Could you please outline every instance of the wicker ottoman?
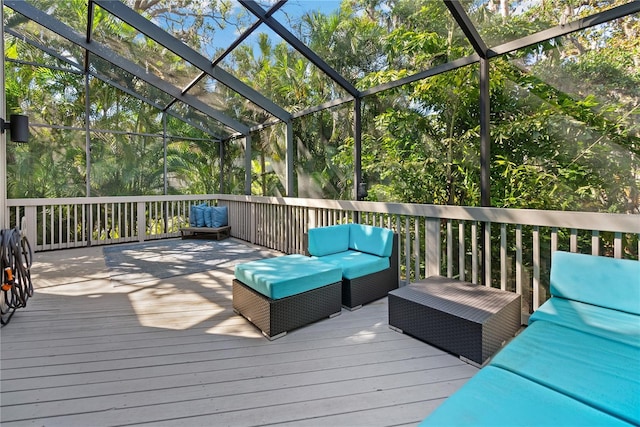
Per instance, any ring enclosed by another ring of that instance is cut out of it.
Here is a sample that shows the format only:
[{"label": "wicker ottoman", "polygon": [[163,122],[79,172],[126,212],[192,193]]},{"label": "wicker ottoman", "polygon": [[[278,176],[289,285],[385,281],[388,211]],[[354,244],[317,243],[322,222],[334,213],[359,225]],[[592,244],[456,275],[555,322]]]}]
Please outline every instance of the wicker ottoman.
[{"label": "wicker ottoman", "polygon": [[410,335],[459,356],[463,360],[480,366],[501,347],[504,342],[512,338],[521,326],[521,295],[483,286],[437,276],[433,276],[390,292],[388,297],[389,323],[391,328]]},{"label": "wicker ottoman", "polygon": [[342,271],[339,267],[302,255],[288,255],[279,257],[256,261],[237,265],[233,282],[233,309],[260,329],[265,336],[271,340],[284,336],[287,332],[324,318],[336,316],[341,313],[342,299]]}]

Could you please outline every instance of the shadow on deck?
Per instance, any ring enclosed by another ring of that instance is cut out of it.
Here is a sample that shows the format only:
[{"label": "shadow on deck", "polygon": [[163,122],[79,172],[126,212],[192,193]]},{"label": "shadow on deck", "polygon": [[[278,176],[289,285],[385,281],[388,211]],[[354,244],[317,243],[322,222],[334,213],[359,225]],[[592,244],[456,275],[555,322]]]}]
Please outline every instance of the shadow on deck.
[{"label": "shadow on deck", "polygon": [[277,340],[268,342],[255,327],[232,311],[231,283],[235,264],[278,254],[231,239],[220,242],[171,240],[36,253],[32,273],[36,293],[25,308],[18,310],[9,325],[1,329],[1,425],[90,426],[130,425],[223,426],[287,425],[306,426],[377,426],[416,425],[478,370],[457,358],[389,328],[386,298],[352,312],[343,310],[341,315],[298,329]]}]

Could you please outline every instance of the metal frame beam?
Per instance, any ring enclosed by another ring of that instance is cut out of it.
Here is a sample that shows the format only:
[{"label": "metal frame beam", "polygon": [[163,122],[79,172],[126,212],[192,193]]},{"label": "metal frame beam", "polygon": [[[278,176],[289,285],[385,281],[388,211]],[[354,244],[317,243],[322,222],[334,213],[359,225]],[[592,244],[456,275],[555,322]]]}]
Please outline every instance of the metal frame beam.
[{"label": "metal frame beam", "polygon": [[163,110],[164,107],[130,89],[123,86],[116,82],[115,82],[108,78],[94,72],[90,72],[89,74],[105,83],[118,89],[137,99],[146,103],[156,108],[161,112],[165,112],[170,115],[212,136],[213,138],[220,139],[220,135],[218,135],[185,117],[169,110]]},{"label": "metal frame beam", "polygon": [[161,45],[171,51],[202,71],[206,73],[223,84],[273,115],[284,121],[290,119],[290,113],[218,66],[213,66],[210,60],[147,19],[143,17],[120,1],[93,0],[99,6]]},{"label": "metal frame beam", "polygon": [[361,94],[363,97],[375,94],[384,91],[395,88],[418,81],[459,68],[476,63],[480,61],[480,57],[477,53],[472,55],[455,60],[412,75],[401,79],[379,85],[362,91]]},{"label": "metal frame beam", "polygon": [[[9,34],[18,39],[19,39],[51,56],[60,61],[69,65],[74,68],[78,70],[78,73],[82,74],[84,73],[82,65],[72,61],[49,48],[49,47],[43,45],[37,41],[33,39],[10,28],[5,28],[5,33]],[[74,72],[76,71],[68,70],[70,72]]]},{"label": "metal frame beam", "polygon": [[295,49],[304,56],[323,72],[352,96],[356,98],[360,97],[360,93],[356,87],[330,66],[303,43],[288,30],[278,21],[271,16],[267,16],[267,12],[253,0],[240,0],[239,2],[252,13],[261,20]]},{"label": "metal frame beam", "polygon": [[[212,66],[216,67],[220,62],[238,46],[256,29],[259,27],[262,21],[259,19],[247,29],[216,59],[212,61]],[[185,93],[192,89],[203,77],[207,75],[203,70],[201,73],[182,89],[182,93]],[[286,3],[286,0],[281,0],[273,6],[268,12],[269,15],[273,13]],[[176,102],[174,100],[166,106],[165,109],[169,108]]]},{"label": "metal frame beam", "polygon": [[94,41],[87,43],[85,39],[63,23],[23,1],[5,0],[5,5],[62,37],[124,70],[162,91],[209,116],[230,128],[241,133],[249,132],[249,127],[235,120],[212,108],[194,96],[182,94],[180,89],[156,76],[145,72],[143,68],[116,54],[109,48]]},{"label": "metal frame beam", "polygon": [[540,43],[578,31],[618,19],[622,18],[629,15],[640,12],[640,1],[632,1],[632,2],[621,5],[594,15],[541,31],[537,33],[506,43],[489,48],[487,58],[493,58],[520,49]]},{"label": "metal frame beam", "polygon": [[460,27],[475,51],[481,58],[486,58],[488,48],[484,42],[459,1],[455,0],[444,0],[445,5],[449,10],[453,17]]},{"label": "metal frame beam", "polygon": [[488,59],[480,59],[480,79],[479,83],[480,95],[479,94],[480,112],[480,180],[481,206],[491,206],[490,190],[491,186],[490,176],[491,152],[490,123],[490,90],[489,81],[490,65]]},{"label": "metal frame beam", "polygon": [[[9,34],[15,37],[57,59],[73,67],[73,69],[65,69],[65,68],[30,62],[11,59],[6,59],[6,61],[23,65],[46,68],[63,72],[80,75],[85,74],[81,66],[29,37],[12,29],[5,29],[5,33]],[[157,108],[159,112],[163,111],[163,106],[132,90],[123,86],[107,77],[94,71],[89,71],[90,75],[117,89],[122,91],[135,98]],[[172,116],[209,135],[217,140],[222,140],[221,136],[181,115],[166,109],[167,114]]]}]

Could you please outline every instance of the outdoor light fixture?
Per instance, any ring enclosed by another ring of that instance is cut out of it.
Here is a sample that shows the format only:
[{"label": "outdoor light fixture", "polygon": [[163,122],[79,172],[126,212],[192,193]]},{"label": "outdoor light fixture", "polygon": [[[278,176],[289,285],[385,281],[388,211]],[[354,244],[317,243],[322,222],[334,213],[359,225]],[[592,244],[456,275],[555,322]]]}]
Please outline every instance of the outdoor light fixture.
[{"label": "outdoor light fixture", "polygon": [[9,118],[10,122],[7,122],[3,119],[0,118],[0,132],[4,133],[6,129],[10,129],[10,137],[11,141],[19,143],[24,143],[28,142],[29,134],[29,123],[28,116],[24,115],[12,114]]}]

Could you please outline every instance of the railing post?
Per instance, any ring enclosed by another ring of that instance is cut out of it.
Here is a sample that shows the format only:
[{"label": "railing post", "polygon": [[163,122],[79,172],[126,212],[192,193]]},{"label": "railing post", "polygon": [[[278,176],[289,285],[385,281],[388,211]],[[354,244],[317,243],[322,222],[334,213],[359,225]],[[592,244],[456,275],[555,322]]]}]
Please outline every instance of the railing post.
[{"label": "railing post", "polygon": [[440,275],[441,254],[441,243],[440,218],[426,218],[426,245],[425,249],[426,255],[426,277],[436,275]]},{"label": "railing post", "polygon": [[249,234],[251,243],[254,244],[256,243],[257,229],[256,207],[256,203],[249,202],[250,204],[250,209],[251,213],[250,218],[250,229]]},{"label": "railing post", "polygon": [[37,244],[37,221],[36,217],[37,207],[35,206],[26,206],[25,211],[24,222],[21,223],[25,225],[21,231],[24,233],[32,248],[35,248]]},{"label": "railing post", "polygon": [[137,202],[137,215],[138,241],[143,242],[146,237],[146,221],[145,202]]}]

